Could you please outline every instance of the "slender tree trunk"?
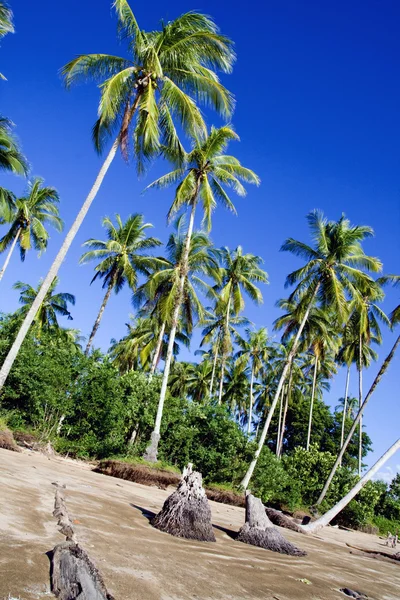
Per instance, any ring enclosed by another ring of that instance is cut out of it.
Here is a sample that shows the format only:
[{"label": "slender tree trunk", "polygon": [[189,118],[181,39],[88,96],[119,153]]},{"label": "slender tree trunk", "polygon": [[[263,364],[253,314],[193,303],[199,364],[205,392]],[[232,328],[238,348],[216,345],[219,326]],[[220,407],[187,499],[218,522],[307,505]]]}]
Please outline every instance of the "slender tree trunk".
[{"label": "slender tree trunk", "polygon": [[329,524],[332,519],[342,510],[347,506],[347,505],[357,494],[390,457],[394,455],[397,450],[400,449],[400,439],[398,439],[382,456],[373,466],[358,482],[345,497],[340,500],[337,504],[321,517],[315,521],[303,527],[306,531],[314,532]]},{"label": "slender tree trunk", "polygon": [[[292,362],[291,364],[289,374],[289,378],[288,383],[286,387],[286,392],[284,408],[280,436],[280,443],[278,453],[279,459],[282,455],[283,447],[283,442],[286,424],[286,420],[289,402],[290,402],[292,382]],[[282,389],[282,401],[284,395],[285,385]]]},{"label": "slender tree trunk", "polygon": [[281,425],[282,421],[283,404],[284,388],[283,386],[282,391],[280,398],[280,406],[279,411],[278,426],[277,435],[276,450],[276,454],[277,458],[279,456],[280,448]]},{"label": "slender tree trunk", "polygon": [[[362,337],[360,333],[359,340],[359,411],[360,411],[363,399],[362,378],[362,370],[363,366],[362,362]],[[358,473],[361,477],[362,465],[362,416],[360,416],[359,423],[359,438],[358,461]]]},{"label": "slender tree trunk", "polygon": [[173,311],[171,328],[170,332],[161,388],[158,406],[154,429],[151,435],[151,440],[143,457],[146,460],[153,462],[157,461],[158,446],[160,438],[160,430],[164,404],[166,395],[171,363],[173,356],[173,350],[183,296],[185,281],[187,275],[190,246],[193,231],[197,197],[199,185],[198,183],[195,194],[190,215],[189,223],[182,260],[182,271],[174,311]]},{"label": "slender tree trunk", "polygon": [[19,228],[15,236],[10,248],[8,252],[3,266],[1,270],[0,271],[0,280],[3,278],[4,274],[9,263],[14,250],[21,233],[21,228]]},{"label": "slender tree trunk", "polygon": [[214,355],[213,366],[210,384],[209,391],[209,395],[211,399],[212,396],[213,388],[215,376],[216,368],[218,357],[218,341],[217,341]]},{"label": "slender tree trunk", "polygon": [[67,234],[62,245],[47,274],[33,303],[24,320],[13,344],[2,366],[0,373],[0,391],[6,380],[21,346],[38,311],[54,279],[57,275],[63,261],[90,207],[100,188],[104,178],[116,154],[119,144],[119,135],[114,142],[97,176],[93,186],[90,191],[75,220]]},{"label": "slender tree trunk", "polygon": [[400,343],[400,334],[396,340],[389,354],[384,361],[361,406],[353,422],[349,432],[334,464],[316,504],[319,505],[323,500],[339,465],[350,441],[366,407],[372,395],[393,358],[394,355]]},{"label": "slender tree trunk", "polygon": [[241,483],[242,488],[247,489],[250,480],[255,468],[259,456],[263,447],[269,428],[283,385],[286,379],[290,365],[296,353],[301,335],[308,319],[309,314],[314,302],[320,286],[320,283],[318,283],[313,293],[294,341],[292,348],[289,353],[276,390],[272,404],[266,420],[264,426],[254,458],[250,464],[247,472]]},{"label": "slender tree trunk", "polygon": [[252,417],[253,399],[253,394],[254,374],[254,365],[252,365],[251,373],[250,388],[249,408],[248,423],[248,436],[250,436],[251,432]]},{"label": "slender tree trunk", "polygon": [[[344,402],[343,413],[342,422],[341,435],[340,450],[342,449],[344,441],[345,422],[346,418],[347,406],[348,393],[350,376],[350,367],[348,364],[347,369],[346,379],[345,390]],[[340,461],[340,465],[341,467],[341,463]]]},{"label": "slender tree trunk", "polygon": [[318,361],[317,356],[315,356],[315,360],[313,380],[310,406],[309,419],[307,439],[306,450],[309,451],[311,434],[312,425],[313,409],[315,394],[316,382],[318,365]]},{"label": "slender tree trunk", "polygon": [[114,277],[112,277],[107,289],[107,290],[102,303],[98,314],[93,327],[85,350],[85,357],[89,354],[90,347],[92,346],[93,340],[100,325],[101,320],[106,306],[110,298],[112,290],[114,286]]},{"label": "slender tree trunk", "polygon": [[[221,375],[220,379],[219,388],[218,405],[221,405],[222,401],[223,387],[226,359],[226,348],[223,349],[221,360]],[[227,304],[226,320],[225,327],[225,334],[223,335],[229,336],[229,319],[230,313],[231,297],[229,297]]]},{"label": "slender tree trunk", "polygon": [[154,375],[159,360],[162,347],[162,344],[165,331],[165,322],[163,322],[160,330],[158,338],[156,347],[154,353],[151,367],[150,372],[150,376]]}]

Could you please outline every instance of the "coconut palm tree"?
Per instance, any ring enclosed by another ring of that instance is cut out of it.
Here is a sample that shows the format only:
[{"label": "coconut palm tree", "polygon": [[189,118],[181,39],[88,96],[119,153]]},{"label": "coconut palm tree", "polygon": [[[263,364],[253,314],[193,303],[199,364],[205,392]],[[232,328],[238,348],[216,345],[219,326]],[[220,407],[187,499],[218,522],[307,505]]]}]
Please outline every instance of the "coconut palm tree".
[{"label": "coconut palm tree", "polygon": [[30,182],[26,195],[20,198],[12,197],[12,205],[8,208],[4,207],[0,213],[3,217],[4,221],[10,224],[9,230],[0,240],[0,253],[9,248],[4,264],[0,272],[0,281],[3,276],[16,246],[19,246],[21,261],[25,260],[26,252],[33,248],[41,254],[48,246],[49,234],[44,225],[50,224],[60,232],[63,227],[63,222],[60,218],[58,209],[59,195],[56,189],[43,185],[43,179],[35,178]]},{"label": "coconut palm tree", "polygon": [[[59,283],[58,276],[54,280],[44,300],[40,306],[33,323],[37,336],[40,337],[41,332],[45,330],[53,330],[57,331],[60,327],[58,321],[58,316],[65,316],[69,320],[73,320],[67,304],[75,305],[75,296],[69,293],[54,292]],[[13,288],[20,292],[19,303],[24,305],[13,314],[16,319],[23,319],[33,304],[41,284],[40,281],[37,289],[26,283],[19,281],[14,284]]]},{"label": "coconut palm tree", "polygon": [[107,241],[92,239],[88,240],[82,245],[91,249],[82,255],[79,262],[83,264],[93,261],[99,261],[95,268],[95,274],[91,282],[92,283],[97,279],[103,279],[103,288],[106,292],[86,346],[85,354],[88,354],[101,321],[104,311],[112,292],[119,293],[126,283],[133,291],[137,286],[138,274],[149,275],[163,260],[142,253],[161,245],[161,241],[153,237],[147,237],[146,230],[153,226],[149,223],[144,223],[143,215],[138,214],[130,215],[124,223],[119,214],[115,214],[116,226],[108,216],[103,219],[102,224],[106,231]]},{"label": "coconut palm tree", "polygon": [[185,275],[193,230],[196,209],[198,204],[202,203],[203,215],[203,222],[210,230],[212,213],[218,201],[222,202],[229,210],[236,211],[224,187],[232,188],[236,193],[243,196],[246,192],[241,181],[258,184],[260,180],[251,170],[243,167],[236,158],[223,154],[229,142],[239,138],[230,127],[226,126],[218,129],[212,128],[209,134],[201,141],[196,141],[191,152],[184,157],[184,167],[180,167],[155,181],[148,188],[162,188],[178,183],[173,203],[168,214],[169,218],[184,208],[190,208],[189,223],[181,265],[181,275],[173,311],[172,326],[170,336],[170,346],[166,359],[155,426],[152,436],[152,440],[146,455],[149,460],[156,460],[160,427],[167,386],[175,332],[183,299]]},{"label": "coconut palm tree", "polygon": [[8,34],[14,32],[13,19],[13,14],[11,10],[6,2],[2,1],[0,4],[0,38],[1,38]]},{"label": "coconut palm tree", "polygon": [[256,284],[261,283],[268,283],[268,274],[259,266],[263,263],[262,258],[249,253],[245,255],[241,246],[238,246],[233,252],[227,247],[221,249],[220,252],[222,268],[221,275],[222,279],[221,284],[218,288],[219,305],[225,318],[225,323],[222,336],[221,361],[221,371],[218,401],[221,404],[222,398],[226,359],[231,349],[231,345],[229,333],[229,324],[231,312],[237,316],[245,309],[244,293],[249,296],[251,300],[257,304],[261,304],[263,300],[262,293]]},{"label": "coconut palm tree", "polygon": [[373,230],[366,226],[354,226],[343,216],[336,222],[325,219],[320,211],[314,211],[307,216],[314,242],[313,247],[292,238],[287,239],[281,249],[307,260],[305,265],[288,275],[286,285],[297,285],[288,300],[304,305],[303,318],[296,334],[272,402],[255,455],[242,482],[242,487],[247,488],[266,438],[272,418],[290,367],[291,362],[298,349],[300,339],[312,307],[318,302],[322,308],[330,307],[336,313],[338,322],[345,322],[348,315],[348,300],[361,296],[357,288],[373,279],[364,271],[379,272],[382,267],[380,260],[365,254],[361,246],[364,239],[373,235]]},{"label": "coconut palm tree", "polygon": [[96,148],[101,151],[112,134],[116,136],[92,187],[47,274],[35,302],[21,327],[0,371],[0,390],[4,383],[37,311],[62,263],[88,211],[119,148],[124,156],[128,156],[128,141],[130,131],[133,137],[132,147],[139,171],[143,169],[144,162],[158,155],[162,146],[165,156],[172,155],[178,162],[183,155],[183,150],[175,128],[174,117],[186,132],[198,137],[205,134],[205,125],[196,103],[200,101],[214,108],[223,115],[229,116],[233,107],[233,97],[219,82],[216,71],[230,72],[234,59],[231,40],[220,34],[212,19],[198,13],[187,13],[163,26],[162,30],[147,32],[140,29],[127,0],[115,0],[113,5],[116,11],[121,36],[127,41],[130,54],[129,59],[102,54],[81,55],[66,65],[62,70],[67,87],[80,80],[92,79],[100,82],[101,97],[99,107],[99,117],[93,129],[93,135]]},{"label": "coconut palm tree", "polygon": [[9,119],[0,116],[0,170],[8,171],[18,175],[26,176],[29,170],[27,162],[19,147],[19,145],[15,137],[12,133],[13,124]]},{"label": "coconut palm tree", "polygon": [[209,397],[209,390],[213,367],[212,361],[204,358],[199,364],[194,366],[193,371],[189,373],[187,380],[187,388],[189,394],[195,402],[203,404],[206,402]]},{"label": "coconut palm tree", "polygon": [[249,437],[251,433],[252,415],[254,400],[253,391],[255,379],[264,367],[270,356],[270,347],[267,329],[264,327],[254,331],[248,328],[245,331],[247,339],[242,338],[238,341],[239,349],[237,356],[248,362],[250,366],[250,380],[249,399],[247,431]]}]

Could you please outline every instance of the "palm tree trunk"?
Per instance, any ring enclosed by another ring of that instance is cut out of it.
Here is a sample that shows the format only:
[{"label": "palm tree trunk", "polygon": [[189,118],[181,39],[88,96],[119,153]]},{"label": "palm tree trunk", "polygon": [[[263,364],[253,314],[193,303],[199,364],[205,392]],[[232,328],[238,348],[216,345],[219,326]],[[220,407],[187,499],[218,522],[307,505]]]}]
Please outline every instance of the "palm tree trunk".
[{"label": "palm tree trunk", "polygon": [[334,464],[322,491],[316,504],[319,505],[324,498],[332,480],[341,461],[344,453],[350,441],[366,407],[374,391],[388,367],[400,343],[400,334],[396,340],[389,354],[384,361],[361,406],[352,424],[351,428]]},{"label": "palm tree trunk", "polygon": [[172,317],[172,323],[170,332],[161,388],[157,412],[154,429],[151,435],[151,440],[145,452],[143,458],[151,462],[157,462],[158,445],[160,438],[160,430],[164,404],[166,395],[175,339],[184,290],[185,280],[187,273],[191,239],[193,231],[197,197],[198,193],[199,183],[198,183],[194,198],[190,215],[189,223],[182,260],[182,271],[174,311]]},{"label": "palm tree trunk", "polygon": [[93,327],[84,353],[86,357],[88,354],[94,338],[99,327],[105,308],[109,300],[112,290],[114,286],[114,277],[112,277],[107,289],[107,290],[102,303],[98,314]]},{"label": "palm tree trunk", "polygon": [[342,510],[347,506],[347,505],[384,464],[400,447],[400,439],[398,439],[382,456],[373,466],[358,482],[345,497],[340,500],[337,504],[321,517],[315,521],[303,527],[306,531],[314,532],[329,524],[332,519]]},{"label": "palm tree trunk", "polygon": [[246,474],[241,483],[242,488],[247,489],[250,480],[255,468],[259,456],[263,447],[269,428],[283,385],[286,379],[290,365],[296,353],[301,335],[308,319],[309,314],[314,302],[320,286],[319,282],[315,288],[306,311],[295,338],[292,348],[289,353],[277,387],[271,407],[266,420],[264,426],[254,458],[250,464]]},{"label": "palm tree trunk", "polygon": [[[350,367],[348,364],[347,369],[346,379],[345,390],[344,402],[343,411],[342,423],[341,436],[340,449],[343,447],[344,439],[345,422],[347,409],[348,389],[349,389]],[[341,466],[341,461],[340,464]]]},{"label": "palm tree trunk", "polygon": [[158,339],[156,347],[154,353],[151,367],[150,372],[150,376],[154,375],[159,360],[162,347],[162,344],[165,331],[165,322],[163,322],[160,330]]},{"label": "palm tree trunk", "polygon": [[[224,347],[223,350],[221,360],[221,374],[219,388],[218,405],[221,405],[222,401],[223,386],[225,370],[226,358],[226,350]],[[229,336],[229,319],[230,313],[231,297],[229,296],[227,304],[226,320],[225,327],[225,331],[224,335]]]},{"label": "palm tree trunk", "polygon": [[254,365],[252,365],[251,373],[250,388],[249,408],[248,423],[248,436],[250,436],[251,432],[252,417],[253,399],[253,394],[254,374]]},{"label": "palm tree trunk", "polygon": [[212,394],[215,376],[217,360],[218,360],[218,342],[217,340],[216,347],[214,354],[213,366],[210,384],[209,391],[209,395],[211,399],[212,395]]},{"label": "palm tree trunk", "polygon": [[114,142],[97,176],[93,186],[90,191],[75,220],[67,234],[61,247],[49,270],[31,307],[24,320],[13,344],[2,366],[0,373],[0,391],[6,380],[21,346],[40,307],[51,285],[59,270],[64,259],[90,207],[100,188],[104,178],[117,152],[119,144],[119,135]]},{"label": "palm tree trunk", "polygon": [[279,418],[278,421],[277,437],[276,446],[276,454],[277,458],[279,456],[280,448],[280,444],[281,426],[282,420],[283,404],[284,388],[283,386],[282,391],[280,398]]},{"label": "palm tree trunk", "polygon": [[308,431],[307,438],[306,451],[309,451],[311,434],[312,424],[313,408],[315,395],[316,383],[318,364],[318,360],[316,355],[315,357],[314,374],[313,379],[311,399],[309,417]]},{"label": "palm tree trunk", "polygon": [[[362,387],[362,337],[360,333],[359,340],[359,411],[361,408],[363,398]],[[360,416],[359,423],[359,438],[358,461],[358,473],[361,477],[362,465],[362,416]]]},{"label": "palm tree trunk", "polygon": [[21,233],[21,228],[19,228],[16,235],[15,236],[8,253],[7,254],[4,264],[1,270],[0,271],[0,280],[2,279],[8,265],[10,261],[11,257],[16,245]]},{"label": "palm tree trunk", "polygon": [[[289,378],[288,383],[286,387],[286,392],[284,408],[280,436],[280,441],[278,453],[278,458],[280,458],[282,454],[283,446],[283,442],[285,430],[288,407],[290,401],[292,382],[292,362],[291,364],[289,374]],[[285,386],[282,389],[282,398],[283,400]]]}]

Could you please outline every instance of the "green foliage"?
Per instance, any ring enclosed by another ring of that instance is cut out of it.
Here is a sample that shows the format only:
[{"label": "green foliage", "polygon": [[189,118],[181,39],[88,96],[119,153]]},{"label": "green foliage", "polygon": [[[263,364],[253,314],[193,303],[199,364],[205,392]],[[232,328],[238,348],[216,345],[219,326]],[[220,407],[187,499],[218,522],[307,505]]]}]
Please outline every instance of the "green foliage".
[{"label": "green foliage", "polygon": [[392,535],[396,535],[400,536],[400,519],[396,520],[387,518],[381,515],[375,515],[372,521],[375,526],[377,526],[381,535],[387,536],[389,531]]},{"label": "green foliage", "polygon": [[335,521],[344,525],[357,528],[370,522],[373,521],[375,509],[379,501],[382,494],[381,482],[368,481],[353,500],[341,511]]}]

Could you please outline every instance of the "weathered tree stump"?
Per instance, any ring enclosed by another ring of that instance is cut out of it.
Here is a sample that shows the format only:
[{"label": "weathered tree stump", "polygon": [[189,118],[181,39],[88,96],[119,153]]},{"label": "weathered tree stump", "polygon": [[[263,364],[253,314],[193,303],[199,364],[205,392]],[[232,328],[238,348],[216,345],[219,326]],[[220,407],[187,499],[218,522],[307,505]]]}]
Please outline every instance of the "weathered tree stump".
[{"label": "weathered tree stump", "polygon": [[265,507],[265,510],[268,517],[273,524],[299,533],[308,534],[303,528],[281,512],[269,507]]},{"label": "weathered tree stump", "polygon": [[162,531],[178,537],[203,541],[215,542],[216,540],[212,527],[211,516],[211,512],[206,494],[202,486],[202,477],[200,473],[192,471],[190,464],[185,470],[181,480],[176,491],[171,494],[165,502],[161,511],[152,519],[151,524],[158,529]]},{"label": "weathered tree stump", "polygon": [[64,492],[65,486],[61,487],[57,485],[53,515],[58,519],[59,530],[66,538],[66,542],[56,545],[51,554],[51,589],[55,596],[60,600],[114,600],[112,596],[108,593],[102,578],[99,572],[94,565],[87,554],[77,542],[72,522],[70,518],[65,503]]},{"label": "weathered tree stump", "polygon": [[277,529],[273,525],[267,515],[263,504],[260,499],[256,498],[251,494],[246,495],[246,522],[240,530],[236,540],[246,543],[276,552],[289,555],[298,556],[305,556],[307,553],[301,550],[291,543],[287,541]]}]

